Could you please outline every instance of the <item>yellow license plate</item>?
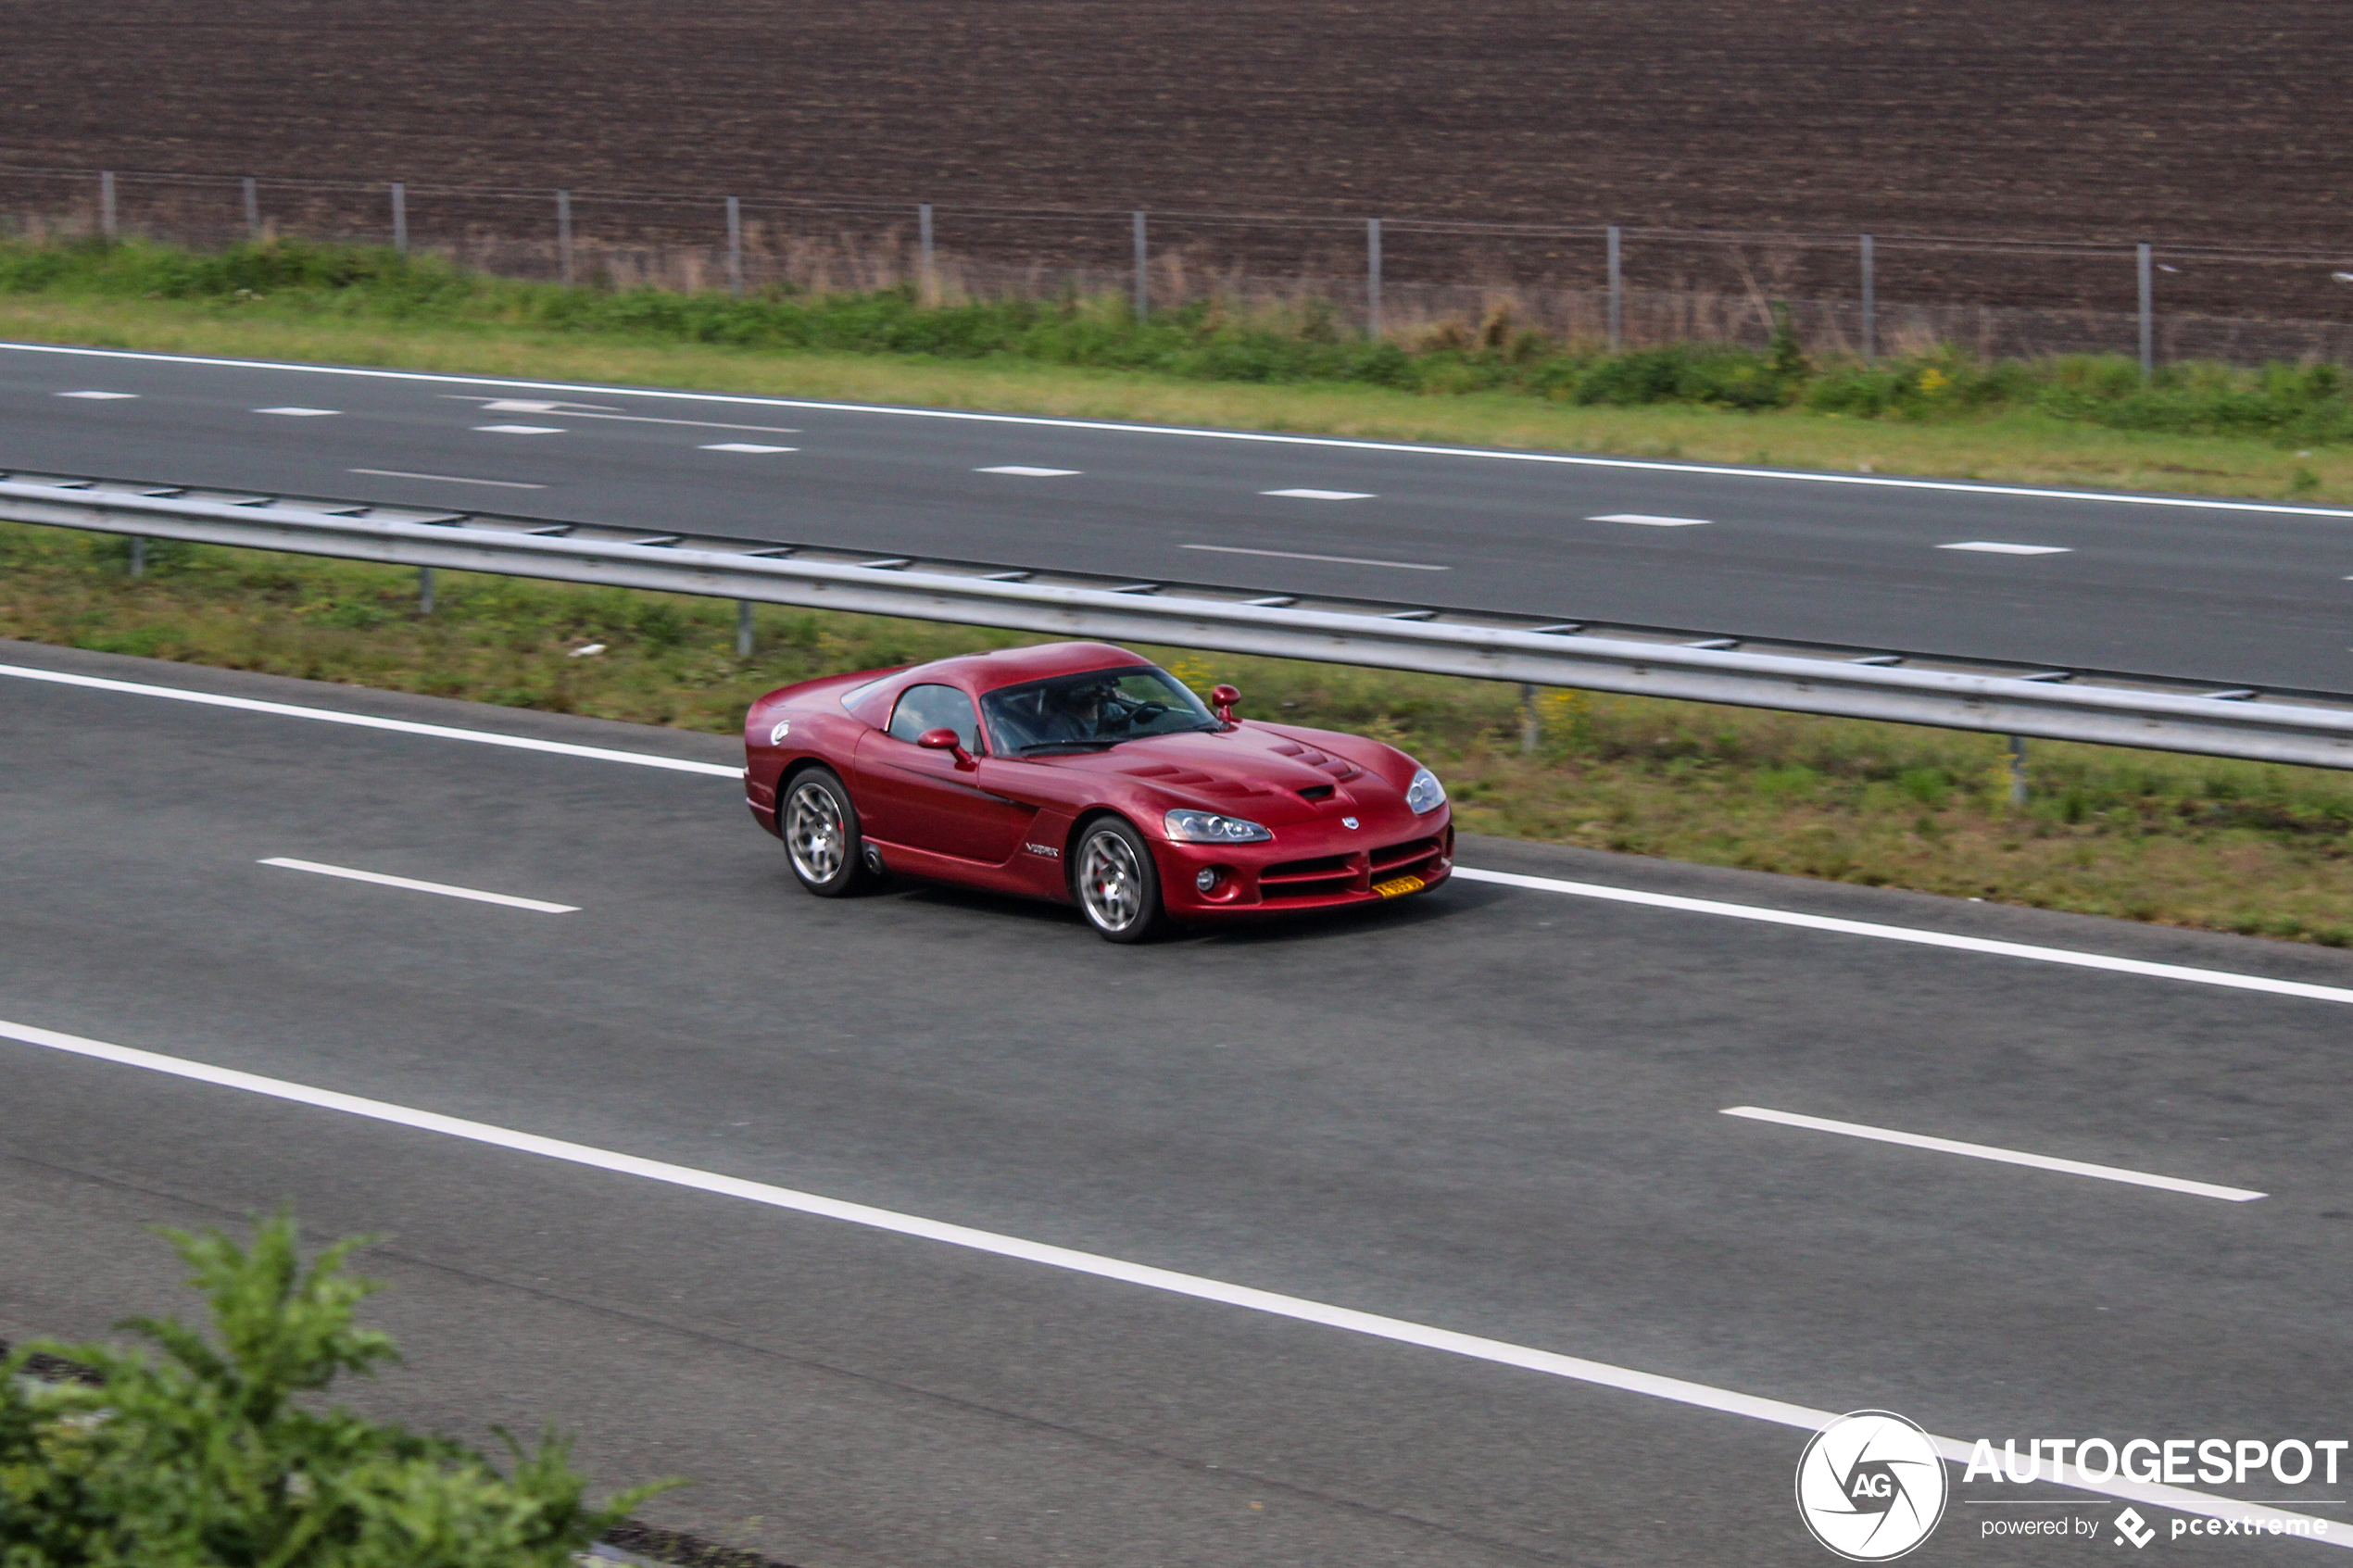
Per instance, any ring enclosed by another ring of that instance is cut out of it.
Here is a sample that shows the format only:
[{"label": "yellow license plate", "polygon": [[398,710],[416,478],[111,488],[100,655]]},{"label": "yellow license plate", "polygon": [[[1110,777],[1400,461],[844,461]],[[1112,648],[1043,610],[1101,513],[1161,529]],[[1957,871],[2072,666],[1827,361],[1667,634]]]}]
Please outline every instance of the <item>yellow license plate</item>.
[{"label": "yellow license plate", "polygon": [[1422,890],[1427,884],[1422,877],[1416,875],[1407,875],[1372,884],[1372,891],[1384,897],[1394,897]]}]

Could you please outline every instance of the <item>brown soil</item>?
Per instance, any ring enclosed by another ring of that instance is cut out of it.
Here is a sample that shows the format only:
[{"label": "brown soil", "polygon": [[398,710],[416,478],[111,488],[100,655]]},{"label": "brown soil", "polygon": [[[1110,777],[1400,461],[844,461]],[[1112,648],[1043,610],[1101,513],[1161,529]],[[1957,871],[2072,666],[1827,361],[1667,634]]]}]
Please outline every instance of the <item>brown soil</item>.
[{"label": "brown soil", "polygon": [[[1944,0],[1939,5],[1826,0],[503,0],[117,1],[103,6],[5,0],[11,84],[0,107],[0,158],[11,163],[516,186],[865,195],[943,203],[942,240],[1000,252],[1123,254],[1117,220],[983,222],[969,207],[1005,205],[1640,225],[1758,231],[2164,241],[2349,252],[2344,201],[2353,184],[2353,36],[2339,0]],[[1894,251],[1887,293],[2115,307],[2132,300],[2129,260],[2009,263]],[[2353,295],[2322,260],[2293,269],[2189,265],[2162,283],[2174,306],[2342,317]],[[1471,243],[1400,233],[1390,244],[1397,271],[1461,271],[1468,250],[1516,274],[1591,271],[1592,242]],[[1157,232],[1241,252],[1346,255],[1354,234],[1234,231],[1166,220]],[[1851,257],[1825,254],[1826,280],[1850,275]],[[1667,251],[1634,246],[1629,270]]]}]

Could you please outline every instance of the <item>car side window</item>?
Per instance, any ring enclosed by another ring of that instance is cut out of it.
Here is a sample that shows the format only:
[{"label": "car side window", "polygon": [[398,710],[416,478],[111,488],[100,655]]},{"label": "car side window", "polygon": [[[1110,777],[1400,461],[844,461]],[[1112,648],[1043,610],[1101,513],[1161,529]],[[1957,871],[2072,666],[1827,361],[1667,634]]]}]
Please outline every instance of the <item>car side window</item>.
[{"label": "car side window", "polygon": [[937,728],[955,729],[967,752],[980,752],[978,720],[971,698],[961,690],[946,685],[926,684],[911,686],[900,696],[887,731],[893,737],[913,744],[925,732]]}]

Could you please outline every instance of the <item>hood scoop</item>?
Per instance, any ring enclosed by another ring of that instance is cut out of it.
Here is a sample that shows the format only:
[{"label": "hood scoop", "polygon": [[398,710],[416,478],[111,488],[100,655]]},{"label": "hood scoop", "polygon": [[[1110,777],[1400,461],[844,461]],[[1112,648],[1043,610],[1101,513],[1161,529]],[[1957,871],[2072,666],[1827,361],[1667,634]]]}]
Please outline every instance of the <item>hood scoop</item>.
[{"label": "hood scoop", "polygon": [[[1302,765],[1328,772],[1343,781],[1356,776],[1363,771],[1353,764],[1332,757],[1315,748],[1287,741],[1268,747],[1275,753],[1295,759]],[[1310,799],[1322,798],[1309,791],[1324,786],[1310,786],[1300,792]],[[1331,791],[1325,787],[1324,792],[1327,796]]]},{"label": "hood scoop", "polygon": [[1303,787],[1298,790],[1297,794],[1303,798],[1312,801],[1318,801],[1328,798],[1336,793],[1336,786],[1331,784],[1316,784]]},{"label": "hood scoop", "polygon": [[1214,775],[1166,763],[1159,763],[1118,770],[1127,776],[1170,784],[1190,785],[1213,783]]}]

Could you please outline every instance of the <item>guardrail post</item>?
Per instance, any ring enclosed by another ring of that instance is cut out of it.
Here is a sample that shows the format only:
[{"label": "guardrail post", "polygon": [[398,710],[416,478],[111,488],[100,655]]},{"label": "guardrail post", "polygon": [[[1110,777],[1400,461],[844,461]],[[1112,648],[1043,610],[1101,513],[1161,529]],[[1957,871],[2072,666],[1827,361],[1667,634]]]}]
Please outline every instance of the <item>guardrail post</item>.
[{"label": "guardrail post", "polygon": [[1867,366],[1876,362],[1874,239],[1870,233],[1860,235],[1860,304],[1861,317],[1860,331],[1863,358]]},{"label": "guardrail post", "polygon": [[144,536],[132,535],[130,539],[129,568],[128,575],[134,580],[143,577],[145,570],[145,550],[146,541]]},{"label": "guardrail post", "polygon": [[739,198],[730,195],[725,198],[725,214],[727,243],[727,273],[731,295],[741,298],[745,291],[743,262],[741,209]]},{"label": "guardrail post", "polygon": [[420,612],[428,615],[434,613],[435,606],[434,581],[434,568],[429,567],[419,567],[419,603]]},{"label": "guardrail post", "polygon": [[923,303],[929,305],[937,303],[937,293],[934,242],[934,208],[931,203],[918,204],[919,289]]},{"label": "guardrail post", "polygon": [[570,192],[566,188],[555,191],[558,229],[558,242],[562,283],[568,287],[573,286],[575,281]]},{"label": "guardrail post", "polygon": [[1607,343],[1609,350],[1613,355],[1621,351],[1623,339],[1622,243],[1620,226],[1609,225],[1606,232],[1607,272]]},{"label": "guardrail post", "polygon": [[1541,740],[1541,727],[1537,705],[1537,687],[1531,684],[1522,684],[1519,689],[1520,709],[1520,745],[1523,755],[1533,755],[1539,750]]},{"label": "guardrail post", "polygon": [[749,600],[738,600],[736,633],[736,656],[740,660],[748,660],[752,657],[754,649],[754,632],[753,603]]},{"label": "guardrail post", "polygon": [[2007,737],[2009,778],[2008,799],[2012,807],[2022,807],[2028,802],[2029,789],[2026,737],[2014,734]]},{"label": "guardrail post", "polygon": [[1136,320],[1140,323],[1148,319],[1150,307],[1148,233],[1146,213],[1140,209],[1132,213],[1133,235],[1134,303]]},{"label": "guardrail post", "polygon": [[390,199],[393,226],[393,241],[396,251],[405,255],[409,247],[408,225],[405,192],[405,182],[396,182],[390,183]]},{"label": "guardrail post", "polygon": [[112,171],[102,171],[100,175],[100,216],[102,235],[108,241],[114,240],[118,235],[116,177]]},{"label": "guardrail post", "polygon": [[1367,219],[1367,335],[1378,339],[1383,334],[1381,219]]},{"label": "guardrail post", "polygon": [[261,224],[257,179],[246,176],[242,182],[244,210],[249,239],[258,243],[261,237]]},{"label": "guardrail post", "polygon": [[2152,245],[2147,243],[2140,243],[2136,253],[2139,314],[2139,351],[2142,373],[2145,379],[2153,378],[2155,351],[2154,335]]}]

